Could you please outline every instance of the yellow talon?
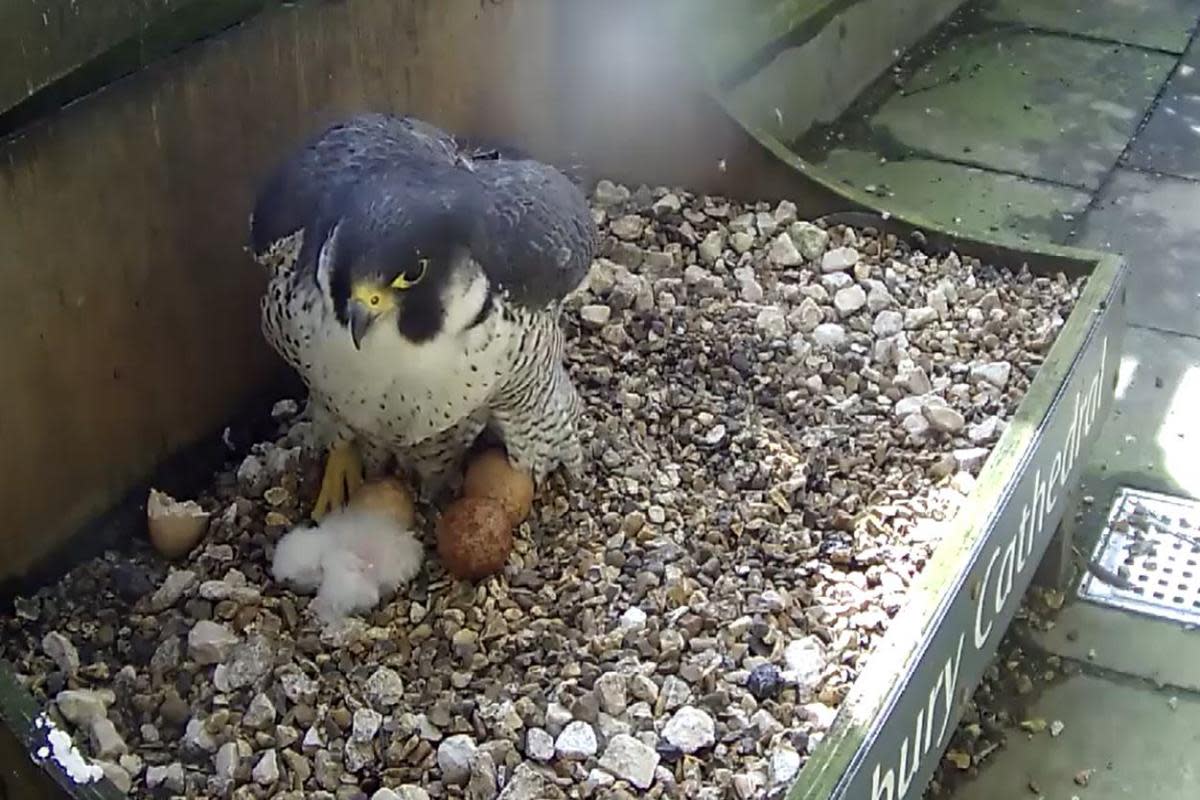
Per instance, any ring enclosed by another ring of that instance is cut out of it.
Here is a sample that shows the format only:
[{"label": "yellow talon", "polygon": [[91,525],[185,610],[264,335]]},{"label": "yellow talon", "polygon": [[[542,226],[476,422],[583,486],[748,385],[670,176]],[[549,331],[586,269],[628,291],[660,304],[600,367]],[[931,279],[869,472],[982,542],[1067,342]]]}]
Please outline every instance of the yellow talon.
[{"label": "yellow talon", "polygon": [[331,511],[344,506],[350,497],[364,482],[364,473],[362,463],[357,449],[352,443],[344,442],[331,448],[326,463],[319,495],[314,505],[311,515],[318,522]]}]

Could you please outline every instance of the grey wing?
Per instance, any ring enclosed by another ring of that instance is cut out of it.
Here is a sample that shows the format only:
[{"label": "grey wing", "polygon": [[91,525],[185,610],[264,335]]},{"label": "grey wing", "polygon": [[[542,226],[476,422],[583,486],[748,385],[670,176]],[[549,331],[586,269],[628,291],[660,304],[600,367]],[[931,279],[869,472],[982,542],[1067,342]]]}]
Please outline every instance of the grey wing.
[{"label": "grey wing", "polygon": [[515,302],[528,307],[543,307],[564,297],[579,286],[587,274],[596,249],[597,233],[586,199],[580,190],[560,171],[533,160],[500,160],[476,162],[475,172],[484,187],[488,199],[485,226],[487,234],[486,256],[482,263],[489,276]]},{"label": "grey wing", "polygon": [[256,257],[267,251],[274,243],[303,229],[314,221],[328,203],[366,176],[385,171],[396,163],[411,160],[455,164],[457,145],[449,134],[419,119],[372,113],[359,115],[332,126],[311,140],[276,168],[264,183],[257,196],[251,219],[251,246]]}]

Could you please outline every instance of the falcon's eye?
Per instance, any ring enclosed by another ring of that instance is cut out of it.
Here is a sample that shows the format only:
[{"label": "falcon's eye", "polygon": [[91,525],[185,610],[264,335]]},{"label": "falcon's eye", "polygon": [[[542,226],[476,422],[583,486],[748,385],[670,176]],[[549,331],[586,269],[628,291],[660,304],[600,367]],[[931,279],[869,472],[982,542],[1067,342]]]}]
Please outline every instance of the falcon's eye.
[{"label": "falcon's eye", "polygon": [[419,258],[415,268],[400,273],[391,284],[393,288],[400,290],[404,290],[412,287],[418,284],[425,276],[428,266],[428,258]]}]

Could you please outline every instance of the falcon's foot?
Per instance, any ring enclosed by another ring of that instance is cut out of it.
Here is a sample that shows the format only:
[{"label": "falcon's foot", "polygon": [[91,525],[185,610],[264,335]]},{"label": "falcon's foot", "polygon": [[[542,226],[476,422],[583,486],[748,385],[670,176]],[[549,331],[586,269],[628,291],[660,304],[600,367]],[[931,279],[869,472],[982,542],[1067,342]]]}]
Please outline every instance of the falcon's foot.
[{"label": "falcon's foot", "polygon": [[319,521],[331,511],[344,506],[349,498],[364,482],[364,471],[361,457],[355,445],[349,442],[343,442],[333,446],[330,450],[324,472],[320,492],[311,513],[312,519]]}]

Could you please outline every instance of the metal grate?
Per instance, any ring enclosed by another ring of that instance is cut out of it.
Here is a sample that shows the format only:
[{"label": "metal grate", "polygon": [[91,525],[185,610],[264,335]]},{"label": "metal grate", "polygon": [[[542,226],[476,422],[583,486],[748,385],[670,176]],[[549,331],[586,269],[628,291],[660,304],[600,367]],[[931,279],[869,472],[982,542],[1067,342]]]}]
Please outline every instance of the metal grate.
[{"label": "metal grate", "polygon": [[1079,597],[1093,602],[1191,625],[1200,625],[1200,502],[1169,495],[1122,487],[1118,492],[1109,513],[1107,525],[1093,555],[1093,563],[1108,575],[1104,578],[1090,571],[1079,587]]}]

